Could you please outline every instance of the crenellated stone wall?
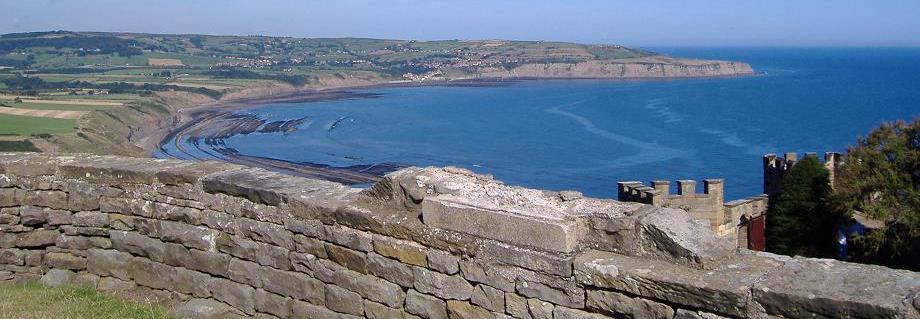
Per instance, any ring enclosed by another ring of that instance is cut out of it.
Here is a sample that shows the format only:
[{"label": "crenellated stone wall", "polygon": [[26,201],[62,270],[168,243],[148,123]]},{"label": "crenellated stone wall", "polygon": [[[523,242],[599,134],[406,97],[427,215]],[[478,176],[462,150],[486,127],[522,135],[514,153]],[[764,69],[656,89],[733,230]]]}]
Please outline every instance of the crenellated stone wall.
[{"label": "crenellated stone wall", "polygon": [[575,192],[552,192],[505,186],[489,177],[454,168],[409,168],[391,174],[368,190],[222,163],[76,155],[56,156],[28,153],[0,153],[0,280],[11,282],[38,280],[50,285],[69,284],[84,285],[131,298],[154,301],[188,317],[335,318],[572,318],[869,317],[920,318],[920,273],[826,260],[786,257],[734,249],[679,209],[586,198]]}]

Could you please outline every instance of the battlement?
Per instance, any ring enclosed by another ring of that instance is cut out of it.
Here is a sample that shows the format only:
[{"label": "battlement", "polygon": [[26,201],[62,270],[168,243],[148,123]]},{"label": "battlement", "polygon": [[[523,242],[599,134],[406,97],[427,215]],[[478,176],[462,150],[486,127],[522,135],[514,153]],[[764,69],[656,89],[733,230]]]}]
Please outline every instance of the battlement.
[{"label": "battlement", "polygon": [[[782,191],[782,178],[786,172],[794,166],[798,161],[798,154],[794,152],[787,152],[781,157],[776,154],[766,154],[763,158],[763,170],[764,182],[763,187],[765,194],[772,196]],[[833,187],[838,170],[845,163],[843,154],[838,152],[825,152],[823,163],[830,173],[830,182]],[[817,158],[817,153],[811,152],[805,152],[803,158],[808,157]]]},{"label": "battlement", "polygon": [[705,179],[703,182],[703,193],[697,193],[697,181],[693,180],[676,180],[677,188],[675,193],[671,194],[670,181],[659,180],[651,181],[650,186],[646,186],[644,183],[637,181],[618,182],[618,199],[621,201],[636,202],[650,204],[661,204],[669,201],[676,200],[703,199],[717,201],[724,201],[724,187],[722,179]]}]

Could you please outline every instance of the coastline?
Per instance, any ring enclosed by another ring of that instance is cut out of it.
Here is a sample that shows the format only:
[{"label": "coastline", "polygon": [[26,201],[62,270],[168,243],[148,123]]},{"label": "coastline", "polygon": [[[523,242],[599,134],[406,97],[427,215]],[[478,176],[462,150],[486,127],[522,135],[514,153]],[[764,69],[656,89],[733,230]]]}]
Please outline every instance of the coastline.
[{"label": "coastline", "polygon": [[[486,87],[507,85],[523,81],[560,80],[594,80],[617,81],[644,80],[675,80],[729,78],[756,76],[761,73],[753,72],[729,75],[681,77],[644,77],[622,78],[572,77],[523,77],[493,78],[489,77],[420,82],[395,82],[373,83],[323,88],[310,87],[294,88],[276,93],[269,90],[269,95],[261,91],[245,93],[238,97],[184,106],[175,106],[175,112],[167,123],[146,134],[141,134],[135,141],[135,145],[142,148],[150,157],[157,153],[173,158],[197,158],[189,153],[182,151],[188,156],[180,157],[165,150],[164,146],[171,143],[177,145],[181,139],[193,137],[218,120],[237,111],[273,103],[304,103],[359,98],[376,98],[377,94],[356,91],[378,88],[444,86]],[[373,183],[389,172],[407,166],[396,163],[382,163],[371,172],[367,172],[368,167],[332,167],[324,164],[295,162],[279,159],[241,154],[232,149],[223,149],[217,154],[210,154],[214,157],[209,159],[283,172],[288,174],[334,181],[349,185]]]}]

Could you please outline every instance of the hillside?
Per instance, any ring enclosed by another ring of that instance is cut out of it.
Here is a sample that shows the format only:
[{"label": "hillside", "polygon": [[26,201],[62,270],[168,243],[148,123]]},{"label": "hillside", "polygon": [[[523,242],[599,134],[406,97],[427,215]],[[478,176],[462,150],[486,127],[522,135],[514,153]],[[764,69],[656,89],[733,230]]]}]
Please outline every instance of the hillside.
[{"label": "hillside", "polygon": [[22,123],[24,118],[29,120],[28,128],[0,130],[0,150],[27,147],[21,140],[27,140],[44,151],[70,151],[140,155],[157,143],[163,131],[181,122],[179,109],[220,101],[256,98],[286,93],[379,85],[441,83],[459,80],[533,78],[666,78],[746,75],[754,72],[748,64],[737,62],[696,60],[663,56],[656,53],[614,45],[588,45],[558,42],[489,40],[410,41],[346,38],[322,39],[258,36],[178,35],[52,31],[0,35],[0,107],[10,107],[0,112],[0,121]]}]

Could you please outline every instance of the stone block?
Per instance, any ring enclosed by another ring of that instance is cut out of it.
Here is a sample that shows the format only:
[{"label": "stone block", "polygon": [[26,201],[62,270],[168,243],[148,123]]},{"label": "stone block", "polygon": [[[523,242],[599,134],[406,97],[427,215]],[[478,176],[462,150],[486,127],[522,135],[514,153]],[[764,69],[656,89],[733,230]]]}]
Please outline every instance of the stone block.
[{"label": "stone block", "polygon": [[20,205],[20,201],[17,198],[16,194],[16,190],[12,188],[0,188],[0,207],[9,207],[16,206]]},{"label": "stone block", "polygon": [[555,306],[551,303],[535,299],[528,299],[527,303],[530,314],[534,319],[552,319],[553,317],[552,312]]},{"label": "stone block", "polygon": [[231,258],[229,264],[227,277],[237,282],[243,283],[258,288],[262,288],[262,268],[259,264],[252,262],[236,258]]},{"label": "stone block", "polygon": [[556,319],[614,319],[600,314],[590,313],[580,310],[563,307],[555,307],[553,310],[553,318]]},{"label": "stone block", "polygon": [[46,223],[48,215],[48,210],[39,207],[31,206],[24,206],[20,208],[19,218],[20,216],[20,223],[27,226],[40,226]]},{"label": "stone block", "polygon": [[11,265],[22,266],[26,264],[24,260],[25,256],[25,252],[23,250],[15,249],[0,249],[0,264],[5,265]]},{"label": "stone block", "polygon": [[249,286],[221,278],[214,278],[209,287],[215,300],[221,301],[235,308],[240,310],[249,315],[255,315],[255,289]]},{"label": "stone block", "polygon": [[178,185],[191,184],[193,185],[200,184],[202,179],[211,174],[231,171],[243,168],[243,166],[217,161],[203,161],[199,162],[194,162],[189,164],[167,170],[160,171],[155,174],[158,181],[167,185]]},{"label": "stone block", "polygon": [[22,201],[23,205],[37,206],[63,210],[67,209],[68,204],[67,199],[67,194],[60,191],[26,191]]},{"label": "stone block", "polygon": [[202,224],[210,228],[222,231],[231,234],[237,234],[239,227],[237,222],[233,216],[225,213],[212,210],[204,210],[202,213]]},{"label": "stone block", "polygon": [[328,283],[325,287],[325,306],[329,309],[337,312],[360,316],[364,315],[364,309],[361,295],[343,288],[329,284]]},{"label": "stone block", "polygon": [[304,274],[294,272],[278,270],[268,267],[263,267],[263,287],[265,290],[296,299],[310,302],[314,304],[322,304],[324,297],[324,291],[323,283]]},{"label": "stone block", "polygon": [[584,308],[585,302],[585,293],[584,289],[575,285],[570,285],[567,287],[558,287],[565,285],[565,281],[561,279],[553,283],[560,286],[551,286],[545,283],[523,279],[519,279],[516,284],[516,290],[518,294],[528,297],[550,302],[555,304],[577,309]]},{"label": "stone block", "polygon": [[295,271],[307,274],[312,276],[314,270],[317,259],[314,255],[302,253],[291,252],[290,257],[292,266]]},{"label": "stone block", "polygon": [[394,309],[378,303],[366,300],[365,299],[364,304],[365,317],[368,319],[387,319],[391,318],[398,319],[402,318],[405,319],[418,319],[419,317],[410,314],[400,309]]},{"label": "stone block", "polygon": [[205,251],[214,250],[216,245],[215,241],[218,231],[213,230],[205,227],[191,225],[183,223],[170,221],[160,221],[160,238],[165,241],[178,243],[190,248],[194,248]]},{"label": "stone block", "polygon": [[[908,317],[917,311],[901,300],[909,300],[920,288],[920,273],[891,269],[879,266],[843,262],[826,259],[813,259],[797,257],[792,259],[786,259],[781,267],[775,268],[753,286],[753,299],[771,315],[787,317],[852,317],[857,318]],[[765,258],[780,258],[762,253]],[[708,310],[715,310],[710,308],[702,308]]]},{"label": "stone block", "polygon": [[532,319],[528,304],[528,300],[524,297],[510,292],[505,294],[505,298],[506,312],[515,318],[524,319]]},{"label": "stone block", "polygon": [[255,310],[259,312],[271,314],[280,318],[288,318],[291,314],[291,309],[290,305],[291,299],[286,297],[271,293],[261,289],[257,289],[254,294],[255,300]]},{"label": "stone block", "polygon": [[61,234],[57,230],[43,229],[36,229],[29,232],[20,234],[16,241],[16,247],[22,247],[33,248],[54,245]]},{"label": "stone block", "polygon": [[495,315],[483,308],[478,307],[464,301],[454,300],[447,300],[447,309],[449,318],[454,319],[473,319],[494,318]]},{"label": "stone block", "polygon": [[369,252],[374,250],[374,238],[368,233],[341,226],[325,226],[325,238],[321,238],[341,246],[364,252]]},{"label": "stone block", "polygon": [[239,318],[243,316],[243,314],[237,310],[221,302],[211,299],[193,298],[181,304],[175,309],[175,313],[178,317],[185,318],[208,319]]},{"label": "stone block", "polygon": [[127,281],[123,280],[113,277],[101,277],[97,285],[97,289],[104,292],[112,292],[123,293],[131,291],[136,288],[136,284],[132,281]]},{"label": "stone block", "polygon": [[219,234],[216,240],[217,248],[220,252],[227,253],[233,256],[246,260],[254,261],[262,265],[276,268],[289,271],[292,267],[289,255],[289,251],[283,248],[257,242],[236,236],[231,236],[224,234]]},{"label": "stone block", "polygon": [[66,285],[71,283],[76,274],[73,271],[61,269],[52,269],[48,271],[48,272],[41,276],[40,282],[44,285],[52,287],[56,287]]},{"label": "stone block", "polygon": [[155,217],[154,212],[154,203],[150,201],[142,199],[138,199],[103,197],[100,200],[100,211],[107,213],[113,213],[151,218]]},{"label": "stone block", "polygon": [[229,255],[213,252],[202,251],[195,249],[190,249],[191,263],[184,267],[204,272],[212,275],[223,276],[227,273],[229,267],[230,257]]},{"label": "stone block", "polygon": [[295,250],[299,252],[306,253],[316,256],[319,258],[329,258],[325,250],[325,243],[317,239],[298,234],[293,237],[295,244]]},{"label": "stone block", "polygon": [[365,274],[367,273],[367,258],[365,253],[353,250],[336,245],[330,244],[326,244],[325,249],[329,257],[329,259],[349,269]]},{"label": "stone block", "polygon": [[47,212],[47,219],[46,221],[49,226],[55,226],[71,224],[73,215],[71,212],[62,210],[52,210],[48,209]]},{"label": "stone block", "polygon": [[477,285],[473,291],[470,299],[471,303],[494,312],[505,312],[505,297],[503,291],[484,285]]},{"label": "stone block", "polygon": [[408,241],[395,239],[390,237],[380,236],[376,236],[373,243],[374,251],[383,256],[393,258],[407,264],[423,267],[427,267],[427,248],[421,245]]},{"label": "stone block", "polygon": [[405,301],[405,308],[407,312],[421,317],[427,319],[448,319],[446,304],[446,302],[435,297],[419,293],[413,289],[409,289]]},{"label": "stone block", "polygon": [[432,249],[427,252],[428,268],[450,275],[456,274],[459,270],[459,258],[449,253]]},{"label": "stone block", "polygon": [[292,318],[303,319],[339,319],[338,314],[326,308],[301,301],[293,300],[291,304],[292,306]]},{"label": "stone block", "polygon": [[109,218],[108,214],[99,212],[78,212],[73,215],[72,219],[72,223],[74,226],[97,227],[107,227],[109,223]]},{"label": "stone block", "polygon": [[421,293],[433,295],[443,299],[467,300],[471,297],[473,290],[473,286],[461,277],[457,276],[451,276],[417,267],[414,267],[414,275],[415,279],[414,288]]},{"label": "stone block", "polygon": [[87,251],[87,268],[89,272],[97,275],[115,277],[124,280],[130,280],[131,278],[128,273],[128,266],[133,258],[130,254],[115,250],[110,250],[92,249]]},{"label": "stone block", "polygon": [[187,207],[166,204],[164,203],[154,203],[154,214],[156,218],[184,223],[191,225],[201,225],[204,219],[202,211],[198,209]]},{"label": "stone block", "polygon": [[206,274],[178,266],[172,274],[173,276],[170,280],[172,287],[170,290],[194,296],[200,298],[206,298],[211,296],[211,293],[209,289],[210,283],[214,279]]},{"label": "stone block", "polygon": [[112,230],[110,233],[110,239],[114,248],[117,250],[127,252],[133,255],[147,257],[162,262],[166,252],[166,244],[156,239],[145,236],[135,232],[121,231]]},{"label": "stone block", "polygon": [[300,235],[316,238],[325,237],[325,227],[323,223],[317,220],[307,219],[308,220],[303,220],[295,218],[289,218],[282,221],[285,228],[286,229]]},{"label": "stone block", "polygon": [[293,233],[286,230],[283,226],[265,222],[261,222],[246,218],[238,219],[240,232],[245,236],[251,239],[265,243],[282,247],[289,250],[294,249]]},{"label": "stone block", "polygon": [[381,256],[375,253],[368,254],[367,265],[368,273],[397,284],[406,288],[411,288],[414,284],[414,272],[412,268],[398,261]]},{"label": "stone block", "polygon": [[[434,227],[456,231],[512,244],[560,252],[571,252],[584,235],[585,227],[582,220],[551,214],[542,214],[538,212],[526,211],[512,211],[495,208],[480,207],[463,199],[450,195],[440,195],[436,197],[426,197],[422,204],[423,223]],[[513,229],[517,231],[495,231],[502,229]]]},{"label": "stone block", "polygon": [[46,264],[52,268],[65,269],[77,271],[81,270],[86,269],[87,262],[86,258],[77,256],[67,253],[60,253],[50,252],[46,254],[45,259]]},{"label": "stone block", "polygon": [[634,319],[653,318],[669,319],[674,317],[674,309],[664,304],[640,298],[631,297],[620,293],[610,291],[590,290],[587,291],[586,306],[590,311],[606,314],[617,317]]},{"label": "stone block", "polygon": [[127,264],[127,275],[139,285],[145,286],[151,288],[163,290],[172,290],[176,288],[174,281],[176,277],[176,268],[160,263],[149,260],[145,258],[135,257]]}]

